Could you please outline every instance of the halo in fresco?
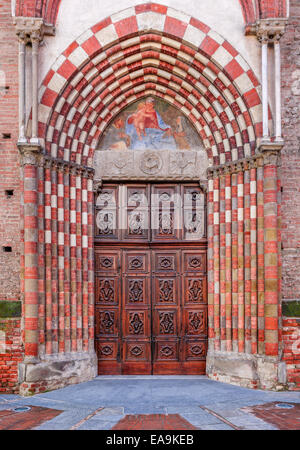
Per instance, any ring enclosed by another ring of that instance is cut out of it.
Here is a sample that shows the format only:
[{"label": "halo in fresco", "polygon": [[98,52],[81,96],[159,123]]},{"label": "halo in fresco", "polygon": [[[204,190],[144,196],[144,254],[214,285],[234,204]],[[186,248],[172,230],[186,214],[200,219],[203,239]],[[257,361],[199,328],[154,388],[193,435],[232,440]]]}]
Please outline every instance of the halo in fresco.
[{"label": "halo in fresco", "polygon": [[179,110],[160,99],[149,97],[129,106],[122,111],[118,116],[107,128],[99,144],[98,150],[200,150],[204,148],[196,131],[185,117]]}]

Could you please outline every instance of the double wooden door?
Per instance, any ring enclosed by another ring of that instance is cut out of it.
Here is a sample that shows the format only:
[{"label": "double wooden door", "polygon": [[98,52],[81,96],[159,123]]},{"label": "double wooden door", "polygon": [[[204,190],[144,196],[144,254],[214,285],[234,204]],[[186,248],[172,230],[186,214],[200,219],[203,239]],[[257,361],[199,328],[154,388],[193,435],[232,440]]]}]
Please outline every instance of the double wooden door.
[{"label": "double wooden door", "polygon": [[102,247],[96,251],[96,349],[98,357],[98,370],[100,374],[204,374],[207,345],[207,297],[206,274],[206,251],[200,247],[162,246],[150,246],[135,248]]},{"label": "double wooden door", "polygon": [[205,216],[205,196],[199,185],[190,183],[157,183],[106,184],[95,200],[95,221],[96,327],[96,349],[98,357],[99,374],[205,374],[205,362],[207,347],[207,302]]}]

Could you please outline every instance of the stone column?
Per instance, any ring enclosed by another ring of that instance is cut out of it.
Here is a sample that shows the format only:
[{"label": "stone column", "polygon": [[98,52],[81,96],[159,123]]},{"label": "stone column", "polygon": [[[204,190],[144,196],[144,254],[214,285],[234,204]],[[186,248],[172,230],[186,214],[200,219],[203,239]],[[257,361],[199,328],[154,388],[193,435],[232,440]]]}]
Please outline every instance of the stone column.
[{"label": "stone column", "polygon": [[258,39],[262,45],[262,105],[263,113],[262,111],[263,121],[263,138],[262,142],[265,143],[270,142],[270,139],[268,123],[268,104],[269,100],[268,77],[268,46],[274,45],[274,62],[275,70],[273,75],[275,80],[275,141],[282,141],[281,130],[281,92],[280,69],[280,46],[279,42],[280,38],[284,33],[287,20],[286,18],[272,18],[270,19],[262,19],[256,22],[256,34]]},{"label": "stone column", "polygon": [[275,117],[275,140],[282,140],[281,117],[281,72],[280,49],[280,34],[278,34],[276,39],[274,42],[275,64],[275,100],[276,104],[275,111],[276,116]]},{"label": "stone column", "polygon": [[263,126],[263,140],[265,141],[269,140],[268,113],[268,39],[264,36],[262,40],[262,104]]},{"label": "stone column", "polygon": [[39,299],[38,244],[38,169],[39,161],[42,155],[40,146],[35,146],[28,144],[19,145],[19,149],[21,157],[21,164],[23,167],[24,199],[24,295],[24,325],[25,363],[36,363],[39,359]]},{"label": "stone column", "polygon": [[39,45],[43,38],[42,35],[41,30],[35,30],[30,34],[30,38],[32,45],[32,132],[30,142],[33,144],[39,144],[38,135],[38,53]]},{"label": "stone column", "polygon": [[[51,25],[45,24],[42,18],[30,17],[14,17],[13,19],[19,41],[19,137],[18,142],[22,144],[27,142],[25,117],[26,111],[26,106],[32,107],[32,133],[30,139],[30,143],[34,145],[39,145],[38,136],[38,50],[40,42],[43,40],[44,35],[55,35],[55,28]],[[25,93],[26,81],[25,60],[26,46],[32,44],[32,71],[31,75],[32,79],[32,91],[28,97],[32,99],[32,104],[27,106]]]},{"label": "stone column", "polygon": [[19,132],[18,143],[26,143],[25,130],[25,57],[26,49],[27,37],[25,32],[22,31],[18,33],[19,47],[19,60],[18,64],[19,70]]}]

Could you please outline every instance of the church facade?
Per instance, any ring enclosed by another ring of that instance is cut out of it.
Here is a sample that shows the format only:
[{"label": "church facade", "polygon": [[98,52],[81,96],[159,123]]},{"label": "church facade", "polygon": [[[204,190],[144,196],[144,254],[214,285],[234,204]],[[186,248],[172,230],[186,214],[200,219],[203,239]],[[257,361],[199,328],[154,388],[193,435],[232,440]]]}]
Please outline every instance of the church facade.
[{"label": "church facade", "polygon": [[216,380],[259,389],[300,390],[300,56],[299,52],[300,8],[297,0],[217,0],[213,2],[166,0],[160,3],[123,0],[113,5],[108,0],[84,2],[77,0],[3,0],[0,12],[0,174],[1,209],[0,214],[0,392],[17,392],[28,395],[92,379],[99,374],[206,375]]}]

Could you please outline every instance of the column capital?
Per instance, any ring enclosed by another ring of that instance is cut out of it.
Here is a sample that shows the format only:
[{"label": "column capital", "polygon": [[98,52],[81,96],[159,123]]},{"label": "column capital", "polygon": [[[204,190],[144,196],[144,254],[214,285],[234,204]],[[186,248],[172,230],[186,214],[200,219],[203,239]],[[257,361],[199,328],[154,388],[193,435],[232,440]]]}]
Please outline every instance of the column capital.
[{"label": "column capital", "polygon": [[271,43],[278,42],[285,31],[288,20],[287,18],[270,18],[266,19],[261,19],[256,22],[255,27],[255,33],[259,42],[264,43]]},{"label": "column capital", "polygon": [[43,39],[44,35],[48,35],[55,36],[55,27],[51,25],[45,23],[43,18],[30,17],[26,17],[18,16],[19,17],[14,17],[13,22],[16,28],[16,33],[19,39],[26,43],[32,41],[32,42],[36,41],[41,42]]},{"label": "column capital", "polygon": [[40,162],[40,159],[43,158],[44,154],[42,147],[40,145],[36,145],[28,143],[17,143],[21,159],[21,166],[30,165],[38,166]]},{"label": "column capital", "polygon": [[270,142],[266,143],[262,142],[258,148],[258,150],[260,153],[263,159],[263,164],[266,165],[278,165],[280,161],[280,153],[283,146],[283,142],[278,142],[274,141],[276,142]]}]

